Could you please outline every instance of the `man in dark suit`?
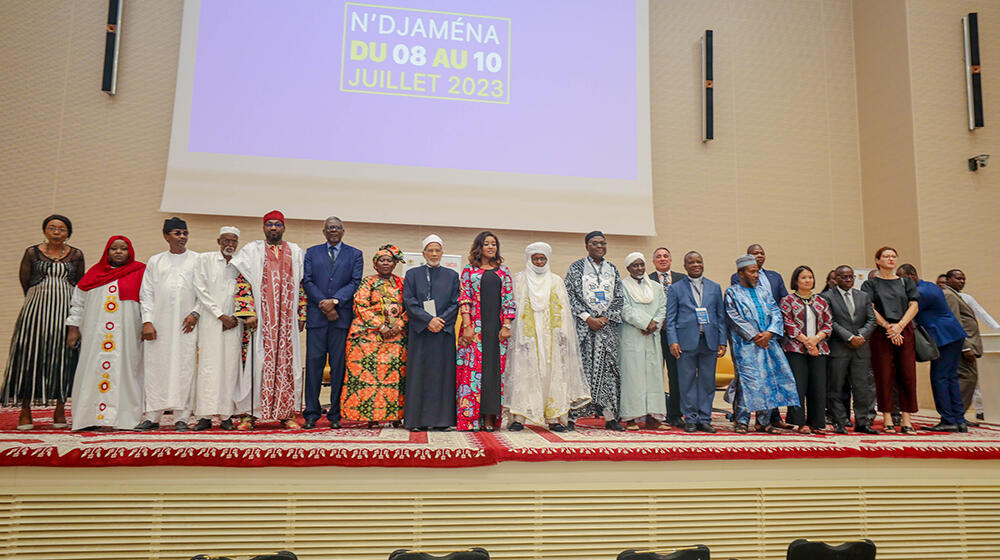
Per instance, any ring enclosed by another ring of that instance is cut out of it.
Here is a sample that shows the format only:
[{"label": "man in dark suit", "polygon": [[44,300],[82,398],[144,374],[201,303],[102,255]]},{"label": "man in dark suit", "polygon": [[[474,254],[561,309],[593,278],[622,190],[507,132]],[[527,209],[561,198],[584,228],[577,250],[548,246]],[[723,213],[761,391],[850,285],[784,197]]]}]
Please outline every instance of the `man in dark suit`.
[{"label": "man in dark suit", "polygon": [[[747,254],[754,256],[758,267],[758,283],[764,283],[768,286],[776,304],[780,305],[781,301],[788,293],[781,275],[777,272],[769,270],[765,270],[763,266],[766,260],[766,255],[763,247],[759,244],[752,244],[747,249]],[[771,424],[779,428],[788,429],[794,427],[782,421],[779,409],[775,408],[771,414]],[[731,285],[735,285],[740,283],[739,274],[735,272],[731,277]]]},{"label": "man in dark suit", "polygon": [[684,431],[690,433],[698,431],[712,433],[716,431],[711,425],[711,412],[715,389],[715,376],[717,359],[725,354],[727,342],[724,303],[720,285],[702,276],[704,268],[703,257],[693,250],[685,255],[683,264],[688,275],[672,284],[669,290],[665,325],[671,354],[677,359],[681,411],[685,418]]},{"label": "man in dark suit", "polygon": [[363,260],[361,251],[342,242],[344,224],[338,217],[328,217],[322,229],[327,242],[309,248],[305,254],[302,285],[308,298],[306,327],[307,333],[304,428],[313,429],[322,412],[319,399],[324,367],[329,359],[331,390],[331,403],[327,416],[332,430],[340,427],[340,399],[345,369],[345,351],[347,335],[353,319],[353,298],[362,278]]},{"label": "man in dark suit", "polygon": [[833,320],[833,332],[829,342],[830,350],[830,366],[828,378],[827,405],[836,433],[847,433],[845,426],[849,417],[848,403],[842,399],[842,390],[846,381],[850,380],[854,400],[855,432],[870,434],[878,433],[870,426],[875,417],[875,387],[871,364],[871,353],[868,341],[874,330],[876,321],[871,299],[867,293],[853,288],[855,278],[854,271],[850,266],[842,265],[835,269],[837,287],[824,293],[824,297],[829,301]]},{"label": "man in dark suit", "polygon": [[[680,409],[680,392],[678,381],[677,360],[669,351],[669,347],[666,330],[660,329],[660,339],[662,351],[666,364],[668,383],[669,397],[667,401],[667,422],[675,427],[683,427],[683,419]],[[653,263],[656,270],[648,275],[650,279],[662,285],[665,292],[668,292],[670,286],[686,276],[685,275],[671,270],[672,259],[671,252],[666,247],[660,247],[653,252]]]}]

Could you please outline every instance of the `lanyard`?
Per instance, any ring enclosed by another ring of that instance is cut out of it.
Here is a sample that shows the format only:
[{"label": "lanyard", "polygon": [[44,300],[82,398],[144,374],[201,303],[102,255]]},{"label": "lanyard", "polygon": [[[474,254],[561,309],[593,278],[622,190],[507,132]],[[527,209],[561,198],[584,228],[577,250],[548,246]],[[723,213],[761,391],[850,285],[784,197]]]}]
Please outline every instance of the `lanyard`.
[{"label": "lanyard", "polygon": [[599,281],[601,277],[601,273],[603,269],[604,260],[602,260],[599,267],[594,265],[592,259],[588,257],[588,261],[593,269]]},{"label": "lanyard", "polygon": [[432,290],[432,286],[430,269],[430,265],[425,265],[426,278],[428,286],[428,290],[427,295],[425,301],[429,301],[433,299]]}]

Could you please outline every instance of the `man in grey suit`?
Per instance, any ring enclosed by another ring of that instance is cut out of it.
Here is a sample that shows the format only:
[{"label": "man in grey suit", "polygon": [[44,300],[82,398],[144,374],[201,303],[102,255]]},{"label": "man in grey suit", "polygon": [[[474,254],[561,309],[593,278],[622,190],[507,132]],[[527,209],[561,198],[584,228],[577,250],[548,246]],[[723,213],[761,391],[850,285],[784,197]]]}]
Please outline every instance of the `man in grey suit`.
[{"label": "man in grey suit", "polygon": [[964,412],[972,405],[973,396],[978,382],[978,372],[977,359],[982,356],[983,348],[978,320],[973,309],[960,294],[961,290],[965,287],[966,278],[962,270],[954,269],[946,273],[946,285],[943,289],[947,303],[952,312],[959,320],[967,335],[963,346],[962,357],[958,367],[958,376]]},{"label": "man in grey suit", "polygon": [[833,335],[830,339],[830,367],[828,379],[827,408],[833,420],[835,433],[847,433],[845,425],[849,417],[848,407],[841,396],[845,381],[850,378],[854,401],[855,433],[877,434],[871,426],[874,419],[875,386],[871,365],[871,351],[868,342],[876,324],[874,310],[869,294],[853,288],[855,277],[853,267],[842,265],[835,270],[837,287],[827,292],[824,297],[829,301],[833,319]]},{"label": "man in grey suit", "polygon": [[[669,398],[667,402],[667,423],[675,427],[683,427],[684,421],[680,409],[680,393],[678,377],[677,359],[670,353],[666,330],[665,328],[660,330],[661,347],[666,364],[669,393]],[[671,253],[666,247],[658,247],[653,254],[653,263],[656,270],[648,275],[650,279],[662,285],[666,294],[671,285],[685,277],[682,273],[671,271],[672,258]]]}]

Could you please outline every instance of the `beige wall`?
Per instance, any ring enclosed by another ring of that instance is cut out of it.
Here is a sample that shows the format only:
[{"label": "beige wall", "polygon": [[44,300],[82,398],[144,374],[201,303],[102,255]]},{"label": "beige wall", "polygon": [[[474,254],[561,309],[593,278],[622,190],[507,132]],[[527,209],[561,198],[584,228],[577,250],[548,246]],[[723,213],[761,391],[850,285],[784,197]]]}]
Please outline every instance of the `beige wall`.
[{"label": "beige wall", "polygon": [[[768,266],[787,275],[796,264],[810,263],[819,275],[838,263],[865,264],[884,235],[872,224],[869,194],[883,187],[868,180],[862,197],[863,142],[859,144],[859,101],[855,72],[875,54],[855,53],[858,7],[849,0],[670,0],[653,0],[650,7],[652,148],[657,237],[611,237],[610,257],[618,263],[632,249],[647,252],[664,243],[679,257],[693,248],[705,254],[708,276],[725,284],[734,260],[752,242],[761,242],[769,252]],[[118,95],[112,98],[99,91],[106,3],[99,0],[60,1],[10,0],[0,3],[0,100],[0,187],[12,227],[0,243],[0,339],[8,341],[22,297],[14,273],[24,247],[41,240],[40,219],[54,210],[72,217],[76,231],[72,241],[94,262],[110,232],[130,235],[143,259],[165,248],[158,231],[165,215],[158,212],[167,155],[182,5],[179,0],[128,2],[124,16]],[[971,219],[961,223],[990,239],[996,239],[996,191],[985,184],[994,168],[983,169],[973,184],[962,166],[967,155],[987,151],[985,130],[976,131],[977,147],[954,146],[947,138],[939,104],[955,97],[959,128],[965,99],[961,76],[947,81],[949,54],[937,44],[953,43],[959,15],[941,15],[951,2],[907,3],[910,55],[944,58],[937,71],[911,69],[914,101],[913,145],[916,164],[911,166],[920,205],[919,234],[920,262],[936,268],[961,264],[971,275],[970,288],[988,305],[1000,306],[1000,297],[985,292],[984,278],[999,267],[986,261],[991,250],[956,248],[947,225],[957,214],[945,211],[935,198],[956,199],[948,189],[961,188]],[[354,223],[347,219],[347,241],[369,253],[381,243],[393,242],[411,250],[432,229],[444,235],[449,252],[464,252],[475,230]],[[515,272],[523,268],[521,248],[540,237],[554,245],[553,269],[561,272],[582,253],[582,235],[499,231],[504,252]],[[716,34],[716,141],[700,142],[700,35],[710,27]],[[260,236],[258,219],[188,216],[194,250],[212,250],[218,225],[229,222],[242,228],[246,240]],[[287,239],[305,245],[320,242],[319,222],[289,221]],[[987,123],[992,123],[990,84],[997,84],[986,67]],[[925,32],[931,35],[914,44],[912,35]],[[0,360],[7,356],[6,342],[0,342]],[[988,52],[989,32],[984,30],[984,52]],[[950,174],[934,177],[940,167]]]}]

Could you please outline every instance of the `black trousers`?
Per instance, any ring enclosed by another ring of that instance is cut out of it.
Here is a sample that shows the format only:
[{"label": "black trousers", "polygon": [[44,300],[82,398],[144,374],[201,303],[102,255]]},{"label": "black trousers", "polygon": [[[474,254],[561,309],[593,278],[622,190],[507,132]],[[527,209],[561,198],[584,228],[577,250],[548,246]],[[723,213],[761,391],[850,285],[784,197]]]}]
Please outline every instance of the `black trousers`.
[{"label": "black trousers", "polygon": [[795,379],[800,403],[799,407],[788,407],[787,421],[791,424],[799,426],[807,425],[813,429],[825,429],[825,423],[827,382],[826,378],[827,356],[814,356],[793,352],[785,352]]},{"label": "black trousers", "polygon": [[680,408],[680,392],[678,376],[678,367],[676,358],[669,351],[669,347],[665,333],[661,335],[661,346],[666,365],[667,372],[669,397],[667,400],[667,411],[666,420],[669,422],[682,419],[682,414]]}]

